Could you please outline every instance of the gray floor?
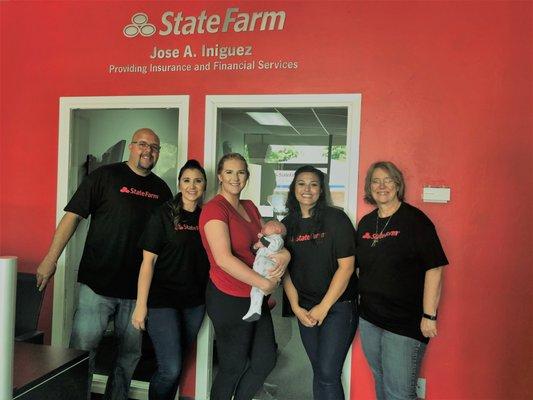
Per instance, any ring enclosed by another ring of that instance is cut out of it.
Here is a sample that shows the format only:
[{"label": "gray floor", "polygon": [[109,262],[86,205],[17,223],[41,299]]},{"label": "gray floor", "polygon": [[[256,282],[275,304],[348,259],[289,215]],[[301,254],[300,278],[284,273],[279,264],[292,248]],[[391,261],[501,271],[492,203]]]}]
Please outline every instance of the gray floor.
[{"label": "gray floor", "polygon": [[276,307],[272,310],[272,314],[277,343],[278,343],[278,360],[275,368],[267,379],[264,388],[255,398],[262,400],[312,400],[312,372],[310,363],[301,342],[297,322],[295,317],[288,318],[282,316],[282,290],[280,287],[273,295],[277,303]]}]

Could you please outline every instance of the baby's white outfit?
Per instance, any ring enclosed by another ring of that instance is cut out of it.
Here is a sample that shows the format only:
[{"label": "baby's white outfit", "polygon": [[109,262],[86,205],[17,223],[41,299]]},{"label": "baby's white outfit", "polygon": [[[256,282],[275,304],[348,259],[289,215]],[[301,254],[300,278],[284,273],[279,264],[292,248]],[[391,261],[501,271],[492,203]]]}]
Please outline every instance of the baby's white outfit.
[{"label": "baby's white outfit", "polygon": [[[283,237],[279,233],[261,237],[261,241],[265,246],[258,249],[255,258],[253,265],[253,270],[266,277],[267,270],[272,268],[276,264],[268,256],[277,252],[283,248],[284,242]],[[259,288],[252,287],[250,294],[251,305],[248,311],[242,319],[246,321],[251,322],[258,320],[261,316],[261,310],[264,294]]]}]

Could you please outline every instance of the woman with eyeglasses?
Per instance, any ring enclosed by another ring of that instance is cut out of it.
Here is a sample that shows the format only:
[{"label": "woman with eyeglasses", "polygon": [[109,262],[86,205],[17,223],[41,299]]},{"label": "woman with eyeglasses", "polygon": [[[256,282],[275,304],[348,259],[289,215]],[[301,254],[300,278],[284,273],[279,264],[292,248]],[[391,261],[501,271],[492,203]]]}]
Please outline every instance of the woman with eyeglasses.
[{"label": "woman with eyeglasses", "polygon": [[210,400],[251,400],[262,385],[276,363],[277,351],[271,314],[264,300],[261,316],[257,321],[249,322],[242,319],[249,309],[251,286],[258,288],[265,294],[270,294],[276,289],[283,274],[290,257],[285,249],[272,257],[277,266],[265,277],[252,269],[255,256],[252,247],[257,241],[262,225],[261,217],[257,208],[250,200],[241,200],[240,196],[250,176],[247,163],[243,156],[237,153],[228,153],[221,158],[217,166],[217,177],[219,184],[219,193],[204,206],[200,219],[200,233],[210,261],[210,277],[206,292],[206,300],[207,312],[214,326],[218,361],[218,371],[213,383],[210,396]]},{"label": "woman with eyeglasses", "polygon": [[197,160],[188,160],[180,170],[178,176],[178,194],[153,213],[139,241],[139,245],[143,250],[143,259],[139,273],[136,305],[132,318],[132,324],[138,330],[147,330],[154,346],[157,362],[157,369],[150,381],[149,400],[169,400],[174,399],[178,386],[185,355],[195,341],[205,314],[205,290],[208,273],[208,260],[199,235],[199,226],[200,207],[206,187],[206,173]]},{"label": "woman with eyeglasses", "polygon": [[342,367],[348,351],[356,332],[358,321],[356,295],[357,278],[354,273],[355,231],[351,221],[343,211],[328,205],[326,198],[325,176],[323,172],[309,165],[297,169],[290,187],[286,205],[288,209],[288,215],[282,221],[287,228],[286,245],[291,255],[291,261],[284,279],[284,288],[292,310],[297,317],[301,339],[313,369],[313,396],[315,400],[337,400],[345,398],[341,381]]},{"label": "woman with eyeglasses", "polygon": [[402,173],[391,161],[380,161],[371,165],[365,177],[365,201],[377,208],[360,219],[357,229],[356,265],[359,271],[360,317],[359,326],[363,350],[374,377],[376,396],[378,400],[416,399],[416,384],[421,364],[429,339],[437,336],[437,311],[442,285],[442,269],[448,262],[432,222],[422,211],[404,201],[405,185]]}]

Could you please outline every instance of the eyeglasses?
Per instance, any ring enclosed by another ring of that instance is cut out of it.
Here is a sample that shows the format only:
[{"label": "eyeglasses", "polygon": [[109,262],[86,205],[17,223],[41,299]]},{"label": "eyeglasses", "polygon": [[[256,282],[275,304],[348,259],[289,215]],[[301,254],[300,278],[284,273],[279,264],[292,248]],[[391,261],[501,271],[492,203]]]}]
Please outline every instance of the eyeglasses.
[{"label": "eyeglasses", "polygon": [[144,151],[150,148],[152,151],[157,153],[160,151],[161,147],[161,146],[154,144],[150,144],[146,142],[142,141],[133,141],[130,143],[135,144]]},{"label": "eyeglasses", "polygon": [[388,177],[381,179],[377,178],[373,178],[370,183],[377,186],[381,186],[382,184],[388,186],[390,186],[396,183],[393,178]]}]

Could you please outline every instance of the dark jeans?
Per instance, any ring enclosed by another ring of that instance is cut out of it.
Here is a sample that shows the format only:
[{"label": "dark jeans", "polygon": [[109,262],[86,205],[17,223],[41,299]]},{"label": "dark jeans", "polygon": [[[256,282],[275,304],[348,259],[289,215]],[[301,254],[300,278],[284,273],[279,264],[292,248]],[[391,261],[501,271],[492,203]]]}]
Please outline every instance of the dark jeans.
[{"label": "dark jeans", "polygon": [[242,320],[242,316],[246,313],[250,305],[250,299],[227,295],[216,288],[210,281],[207,286],[206,297],[207,312],[214,326],[218,360],[218,372],[211,388],[211,400],[230,400],[234,394],[234,400],[251,400],[255,394],[262,386],[266,378],[274,367],[276,362],[277,352],[271,315],[265,301],[263,305],[261,318],[255,322],[247,322]]},{"label": "dark jeans", "polygon": [[149,400],[169,400],[174,399],[179,383],[183,362],[186,352],[195,341],[205,314],[205,305],[199,306],[179,310],[172,308],[150,308],[148,313],[147,330],[153,343],[157,361],[157,369],[151,379],[149,389]]},{"label": "dark jeans", "polygon": [[303,344],[312,365],[313,373],[313,395],[315,400],[341,400],[345,399],[341,380],[342,368],[349,348],[354,338],[358,323],[357,307],[354,301],[335,302],[321,326],[309,328],[304,326],[299,322],[300,333]]}]

